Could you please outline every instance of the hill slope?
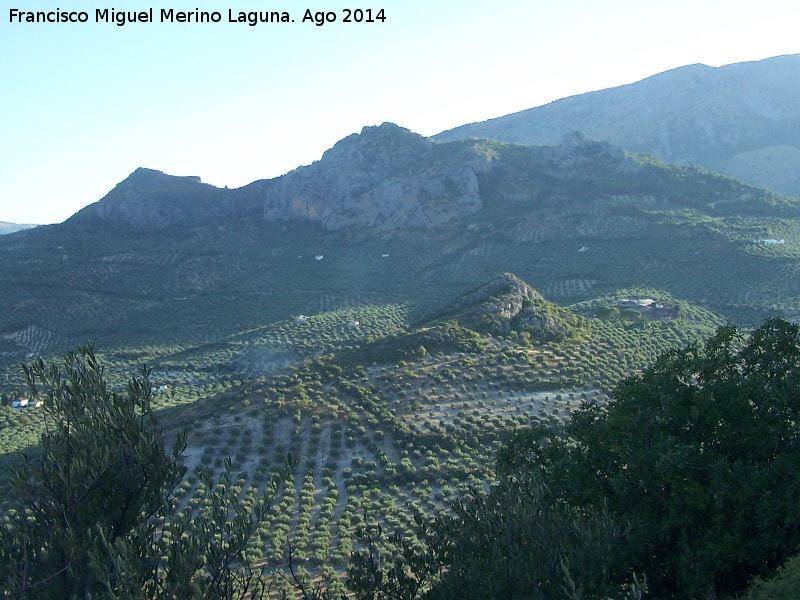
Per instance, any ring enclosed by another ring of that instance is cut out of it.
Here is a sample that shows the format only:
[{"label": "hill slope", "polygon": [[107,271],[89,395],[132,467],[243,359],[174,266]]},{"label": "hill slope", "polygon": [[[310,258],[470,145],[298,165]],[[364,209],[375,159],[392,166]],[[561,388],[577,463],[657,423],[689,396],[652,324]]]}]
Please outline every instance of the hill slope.
[{"label": "hill slope", "polygon": [[[559,424],[583,401],[604,402],[617,379],[650,363],[660,353],[706,336],[720,319],[684,302],[681,317],[667,321],[637,322],[593,317],[597,306],[580,306],[582,314],[556,307],[515,275],[501,274],[481,283],[468,293],[447,301],[441,314],[412,328],[380,335],[368,315],[350,313],[376,341],[345,340],[350,347],[306,359],[277,374],[256,377],[238,371],[237,356],[276,345],[277,338],[318,343],[323,316],[287,322],[186,351],[178,347],[155,349],[148,347],[104,352],[103,359],[113,386],[122,384],[135,361],[151,365],[159,420],[171,434],[184,429],[189,433],[188,475],[177,490],[179,511],[202,511],[202,485],[194,469],[205,465],[219,476],[226,456],[232,456],[235,484],[245,498],[257,497],[289,453],[298,459],[292,480],[247,550],[247,559],[276,566],[284,565],[286,540],[292,540],[297,560],[309,566],[346,563],[355,542],[353,533],[367,509],[388,527],[413,535],[411,517],[413,509],[440,515],[452,500],[491,479],[491,457],[510,430],[536,423]],[[44,422],[41,411],[0,406],[0,478],[12,452],[31,444]],[[525,322],[516,317],[547,312],[581,335],[548,340],[525,335]],[[504,323],[519,325],[518,329],[492,326],[486,334],[465,326],[473,320],[480,329],[485,323],[477,315],[493,314],[509,305],[521,308]],[[600,305],[619,305],[620,298],[598,298]],[[676,303],[671,297],[655,296],[661,303]]]},{"label": "hill slope", "polygon": [[649,153],[666,161],[685,165],[694,164],[782,193],[800,197],[800,55],[787,55],[755,62],[734,64],[716,68],[696,64],[665,72],[632,84],[571,97],[488,121],[462,126],[435,136],[439,141],[475,137],[529,144],[555,144],[568,132],[576,130],[591,138],[605,140],[637,153]]},{"label": "hill slope", "polygon": [[100,347],[146,344],[207,344],[301,314],[314,315],[351,308],[401,306],[409,323],[431,316],[451,299],[503,272],[514,272],[560,305],[581,302],[631,286],[647,286],[702,304],[736,322],[755,323],[771,312],[800,315],[800,233],[798,201],[698,169],[665,164],[646,156],[631,155],[617,147],[570,134],[558,146],[534,147],[479,140],[438,143],[388,123],[342,141],[318,162],[281,177],[233,190],[204,185],[195,178],[171,177],[155,171],[139,169],[101,200],[60,225],[41,227],[0,237],[0,277],[5,295],[0,317],[0,361],[17,364],[24,356],[62,349],[91,337]]}]

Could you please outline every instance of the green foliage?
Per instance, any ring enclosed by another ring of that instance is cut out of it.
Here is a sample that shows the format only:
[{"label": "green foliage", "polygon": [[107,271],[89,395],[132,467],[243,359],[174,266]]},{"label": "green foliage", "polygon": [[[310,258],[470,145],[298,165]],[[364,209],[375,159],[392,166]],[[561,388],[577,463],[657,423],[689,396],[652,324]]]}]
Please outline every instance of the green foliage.
[{"label": "green foliage", "polygon": [[757,579],[752,585],[742,600],[796,600],[800,587],[800,555],[796,555],[787,561],[785,565],[772,577],[768,579]]},{"label": "green foliage", "polygon": [[[605,405],[589,403],[574,414],[572,422],[560,428],[534,427],[514,433],[498,454],[495,484],[486,495],[477,491],[452,506],[452,515],[438,519],[426,541],[430,562],[439,565],[425,598],[527,598],[641,597],[644,580],[655,598],[718,598],[743,592],[753,577],[769,575],[795,553],[800,540],[800,515],[796,511],[800,497],[800,410],[796,391],[800,385],[800,328],[772,318],[746,338],[731,327],[721,327],[704,347],[692,346],[666,354],[642,374],[625,379],[615,390],[615,401]],[[750,598],[764,598],[793,589],[795,564],[791,562],[778,578],[753,585]]]},{"label": "green foliage", "polygon": [[172,455],[167,455],[151,404],[151,386],[146,368],[130,380],[125,395],[110,390],[91,345],[65,355],[62,366],[45,364],[41,359],[25,369],[31,397],[44,401],[45,427],[38,455],[25,457],[4,493],[12,504],[8,521],[0,526],[0,587],[14,598],[51,598],[66,599],[92,597],[127,599],[196,598],[242,598],[245,593],[257,597],[266,591],[264,578],[243,566],[245,546],[270,506],[270,494],[253,505],[241,503],[233,489],[229,461],[224,477],[216,484],[206,470],[202,474],[202,506],[197,514],[170,512],[172,492],[185,472],[179,461],[185,438],[179,434]]},{"label": "green foliage", "polygon": [[438,542],[424,516],[418,512],[413,514],[415,530],[414,539],[398,531],[388,536],[382,526],[376,523],[367,511],[357,533],[361,549],[352,555],[348,570],[347,586],[359,600],[415,600],[423,595],[442,568],[440,554],[427,544]]},{"label": "green foliage", "polygon": [[571,598],[602,597],[619,590],[612,585],[609,578],[612,556],[611,545],[623,533],[603,510],[575,509],[553,493],[538,476],[526,471],[502,471],[500,481],[487,494],[473,489],[466,498],[453,503],[451,513],[430,521],[415,513],[413,538],[396,531],[391,537],[367,515],[359,531],[360,550],[352,555],[346,583],[359,600],[418,599],[552,598],[560,597],[565,587],[571,590]]},{"label": "green foliage", "polygon": [[795,552],[800,539],[800,513],[796,512],[800,493],[800,409],[796,391],[800,385],[800,339],[797,326],[776,319],[767,321],[746,340],[732,327],[721,327],[702,349],[694,346],[664,356],[642,374],[621,382],[609,406],[589,406],[575,414],[567,433],[578,442],[578,449],[564,453],[565,461],[548,469],[554,478],[569,482],[565,493],[580,505],[596,505],[607,497],[609,509],[618,520],[632,523],[631,534],[620,547],[621,562],[646,574],[656,596],[681,598],[741,592],[753,576],[768,574]]},{"label": "green foliage", "polygon": [[72,598],[102,588],[87,558],[100,550],[100,535],[110,544],[128,535],[154,514],[164,509],[167,494],[184,474],[175,456],[167,456],[150,404],[151,392],[146,370],[131,379],[126,395],[109,390],[103,376],[103,370],[91,347],[82,347],[78,352],[65,354],[62,371],[55,363],[47,366],[40,360],[25,369],[31,398],[43,400],[45,430],[41,437],[41,454],[24,458],[6,492],[17,509],[10,525],[3,529],[0,584],[20,598]]},{"label": "green foliage", "polygon": [[591,597],[605,597],[614,590],[609,579],[612,543],[622,533],[603,509],[587,511],[570,506],[537,478],[525,476],[505,479],[487,495],[475,491],[465,500],[453,504],[453,515],[441,519],[437,524],[439,558],[444,564],[439,580],[433,585],[428,597],[445,599],[526,598],[542,600],[559,596],[566,583],[564,567],[568,567],[568,575],[574,586]]}]

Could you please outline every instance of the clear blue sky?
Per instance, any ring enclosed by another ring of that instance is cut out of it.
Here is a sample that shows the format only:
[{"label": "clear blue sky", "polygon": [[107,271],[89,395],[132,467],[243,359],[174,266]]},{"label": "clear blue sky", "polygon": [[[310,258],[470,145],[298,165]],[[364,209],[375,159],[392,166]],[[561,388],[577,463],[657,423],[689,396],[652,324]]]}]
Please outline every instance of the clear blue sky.
[{"label": "clear blue sky", "polygon": [[[315,160],[336,141],[366,126],[391,121],[425,135],[543,104],[570,95],[630,83],[662,71],[697,62],[715,66],[800,52],[800,10],[793,1],[673,0],[668,2],[564,0],[560,1],[372,0],[350,3],[339,0],[270,0],[120,1],[116,3],[85,0],[0,0],[0,221],[55,223],[99,199],[140,165],[178,175],[197,175],[212,185],[238,187],[260,178],[274,177]],[[87,11],[89,23],[10,24],[10,9]],[[118,25],[94,22],[95,9],[143,10],[153,7],[156,23]],[[194,10],[220,11],[221,24],[159,24],[159,9]],[[288,11],[295,23],[228,24],[228,13],[260,9]],[[341,23],[344,7],[384,9],[384,23]],[[337,12],[338,21],[321,27],[301,22],[306,9]]]}]

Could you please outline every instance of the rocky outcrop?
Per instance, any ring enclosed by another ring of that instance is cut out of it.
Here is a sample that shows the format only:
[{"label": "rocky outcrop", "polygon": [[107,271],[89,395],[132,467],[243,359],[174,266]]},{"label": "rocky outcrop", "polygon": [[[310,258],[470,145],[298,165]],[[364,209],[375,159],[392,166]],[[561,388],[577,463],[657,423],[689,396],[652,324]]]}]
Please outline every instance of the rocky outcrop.
[{"label": "rocky outcrop", "polygon": [[320,160],[275,179],[258,181],[237,190],[222,189],[202,183],[199,177],[175,177],[150,169],[139,168],[98,202],[88,207],[73,217],[74,223],[92,219],[141,228],[163,228],[213,222],[229,218],[253,218],[256,214],[267,221],[302,220],[314,222],[329,230],[351,227],[362,228],[373,233],[434,227],[479,210],[482,206],[478,174],[492,168],[492,157],[483,154],[472,144],[440,144],[389,122],[347,137],[326,152]]},{"label": "rocky outcrop", "polygon": [[379,232],[400,229],[435,227],[456,217],[476,212],[482,207],[477,172],[491,168],[491,160],[468,145],[442,145],[390,123],[374,127],[365,127],[360,134],[354,134],[340,141],[312,165],[299,168],[275,180],[257,182],[248,187],[248,191],[263,200],[263,216],[265,220],[284,220],[303,219],[320,223],[325,228],[333,230],[345,227],[360,227]]},{"label": "rocky outcrop", "polygon": [[568,311],[546,301],[542,295],[512,274],[504,273],[493,278],[488,282],[461,296],[436,315],[437,320],[455,320],[462,326],[484,334],[503,335],[512,331],[529,333],[532,341],[538,343],[562,340],[575,337],[579,329],[578,317]]},{"label": "rocky outcrop", "polygon": [[78,223],[96,219],[118,225],[152,229],[163,229],[177,225],[208,224],[222,219],[246,214],[254,206],[245,197],[233,195],[231,191],[202,183],[199,177],[193,176],[184,177],[168,175],[160,171],[143,168],[138,168],[99,201],[87,207],[72,217],[70,221]]}]

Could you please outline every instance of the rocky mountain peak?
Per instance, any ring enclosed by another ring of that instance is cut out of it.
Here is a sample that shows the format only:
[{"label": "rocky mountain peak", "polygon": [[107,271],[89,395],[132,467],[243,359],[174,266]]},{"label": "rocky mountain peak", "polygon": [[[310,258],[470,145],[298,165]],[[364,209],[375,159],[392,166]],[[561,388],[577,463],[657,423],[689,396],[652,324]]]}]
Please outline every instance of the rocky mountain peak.
[{"label": "rocky mountain peak", "polygon": [[338,229],[349,226],[362,227],[378,232],[409,228],[429,228],[480,209],[481,201],[476,173],[488,160],[465,148],[462,153],[453,155],[452,150],[390,122],[379,126],[369,127],[340,141],[312,165],[301,167],[275,180],[260,183],[258,194],[264,199],[264,220],[304,219],[318,222],[327,229]]},{"label": "rocky mountain peak", "polygon": [[528,333],[534,342],[558,341],[575,336],[579,326],[577,317],[568,311],[549,302],[537,291],[513,274],[504,273],[494,277],[486,283],[462,295],[436,315],[439,320],[455,320],[460,325],[479,332],[495,335],[508,333],[512,331]]},{"label": "rocky mountain peak", "polygon": [[126,226],[161,229],[177,224],[189,224],[241,213],[243,208],[226,190],[202,183],[199,176],[172,176],[153,169],[139,168],[112,189],[105,197],[74,215],[70,221],[79,222],[95,219]]}]

